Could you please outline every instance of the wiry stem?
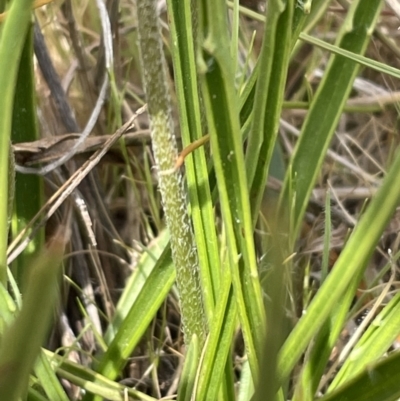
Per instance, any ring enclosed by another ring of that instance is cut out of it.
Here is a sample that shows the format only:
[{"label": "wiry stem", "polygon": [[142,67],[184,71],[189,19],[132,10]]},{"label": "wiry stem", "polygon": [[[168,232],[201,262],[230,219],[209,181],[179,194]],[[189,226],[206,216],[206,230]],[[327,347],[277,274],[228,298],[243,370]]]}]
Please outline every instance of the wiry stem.
[{"label": "wiry stem", "polygon": [[168,82],[155,0],[137,0],[137,11],[139,42],[144,87],[146,94],[151,125],[152,144],[159,175],[159,185],[165,213],[167,226],[170,232],[172,255],[177,273],[177,283],[180,299],[183,329],[187,345],[195,333],[198,337],[201,345],[205,339],[206,325],[199,277],[197,252],[190,220],[187,209],[183,178],[175,166],[178,155],[171,112],[171,102],[168,90]]},{"label": "wiry stem", "polygon": [[9,148],[9,158],[8,179],[8,220],[7,225],[8,229],[11,221],[11,219],[12,211],[14,198],[15,184],[15,163],[14,154],[12,149],[11,142],[10,141]]}]

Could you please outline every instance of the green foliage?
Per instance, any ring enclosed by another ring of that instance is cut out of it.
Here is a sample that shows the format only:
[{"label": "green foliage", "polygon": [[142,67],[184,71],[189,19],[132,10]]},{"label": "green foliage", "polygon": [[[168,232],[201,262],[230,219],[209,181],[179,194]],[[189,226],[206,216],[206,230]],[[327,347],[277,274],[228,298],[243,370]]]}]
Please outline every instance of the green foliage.
[{"label": "green foliage", "polygon": [[0,222],[1,226],[0,231],[0,281],[4,286],[7,281],[6,253],[8,234],[8,207],[9,199],[8,194],[9,190],[8,183],[9,178],[8,167],[10,139],[11,137],[13,104],[17,75],[19,67],[19,62],[30,22],[31,14],[30,7],[32,2],[29,0],[13,1],[5,21],[0,32],[0,58],[1,62],[0,75],[0,86],[2,89],[2,95],[0,98]]},{"label": "green foliage", "polygon": [[[296,318],[297,301],[295,286],[301,265],[306,264],[297,254],[303,252],[299,244],[307,208],[316,203],[313,190],[325,186],[326,175],[322,174],[334,136],[362,67],[399,78],[400,71],[365,56],[382,10],[382,0],[356,1],[331,25],[339,25],[334,45],[314,36],[313,30],[333,2],[322,1],[270,0],[264,16],[239,6],[239,1],[167,1],[168,30],[161,30],[155,0],[137,0],[137,29],[126,37],[129,58],[140,56],[140,74],[148,104],[151,136],[167,230],[163,231],[155,193],[150,194],[151,212],[157,227],[157,240],[147,246],[126,283],[112,316],[104,317],[105,333],[95,332],[99,349],[84,365],[69,360],[73,345],[62,354],[41,349],[60,290],[58,280],[64,243],[59,239],[49,247],[35,264],[21,256],[16,262],[31,271],[21,302],[21,278],[7,277],[8,221],[13,178],[13,159],[8,155],[12,128],[15,140],[34,141],[36,130],[33,81],[23,90],[23,70],[32,79],[32,48],[28,33],[30,21],[29,2],[14,0],[0,32],[0,242],[0,394],[10,401],[22,398],[45,400],[68,400],[58,376],[86,391],[83,400],[159,399],[160,394],[148,395],[117,382],[131,356],[136,352],[165,301],[179,299],[186,348],[178,388],[177,400],[316,400],[369,400],[384,401],[400,397],[399,352],[385,356],[399,332],[399,293],[389,297],[389,283],[385,291],[387,303],[379,309],[377,300],[372,321],[342,358],[330,385],[325,384],[330,357],[350,317],[353,299],[378,243],[399,203],[400,153],[395,154],[382,169],[382,177],[373,181],[379,185],[343,244],[333,269],[329,270],[330,247],[334,237],[334,194],[325,195],[325,212],[322,275],[319,289],[300,289],[302,315]],[[278,137],[291,70],[304,42],[324,51],[328,58],[321,82],[302,85],[295,100],[309,106],[296,143]],[[22,178],[17,188],[16,231],[20,231],[40,208],[42,185],[38,177]],[[178,149],[173,120],[177,120],[184,148],[208,134],[210,142],[186,157],[184,171],[176,167]],[[125,86],[120,98],[116,71],[109,71],[113,87],[108,116],[115,125],[121,116],[111,116],[127,106],[121,99],[132,89]],[[244,15],[263,24],[264,32],[254,47]],[[31,190],[39,193],[37,204],[24,215],[24,199]],[[141,166],[147,192],[154,190],[149,166]],[[244,357],[234,372],[232,357]],[[125,167],[131,181],[136,178],[131,165]],[[131,155],[124,144],[124,161],[129,164]],[[389,257],[389,267],[394,267],[399,255]],[[159,355],[155,355],[151,371],[156,373]],[[271,188],[271,181],[282,178],[282,185]],[[170,62],[174,75],[172,86],[167,66]],[[242,356],[236,349],[243,338]],[[28,130],[33,137],[17,137]],[[113,183],[113,191],[126,194]],[[84,329],[96,331],[92,322]],[[103,42],[111,43],[111,31]],[[137,206],[127,202],[132,213]],[[115,179],[119,170],[109,173]],[[176,101],[177,117],[172,114]],[[22,119],[25,109],[31,114]],[[145,230],[150,231],[149,217]]]},{"label": "green foliage", "polygon": [[[28,29],[25,43],[22,51],[15,91],[14,102],[11,139],[13,143],[26,142],[34,141],[39,139],[39,133],[37,129],[36,116],[36,99],[34,83],[33,58],[33,25],[31,24]],[[12,230],[15,235],[21,231],[27,225],[40,209],[43,203],[43,178],[36,175],[30,175],[17,173],[15,179],[15,198],[14,216],[12,224]],[[20,256],[17,261],[13,264],[13,273],[19,283],[22,283],[24,274],[26,274],[30,264],[35,257],[40,251],[44,241],[44,231],[42,228],[34,237],[29,246]],[[30,194],[30,201],[26,202],[26,193]]]},{"label": "green foliage", "polygon": [[[63,238],[57,238],[47,251],[41,254],[35,265],[33,265],[27,281],[28,285],[25,294],[23,307],[12,323],[3,329],[0,347],[0,394],[7,400],[16,401],[27,392],[29,375],[38,354],[44,338],[48,331],[50,322],[59,293],[60,264],[64,248]],[[40,319],[37,318],[40,313]]]}]

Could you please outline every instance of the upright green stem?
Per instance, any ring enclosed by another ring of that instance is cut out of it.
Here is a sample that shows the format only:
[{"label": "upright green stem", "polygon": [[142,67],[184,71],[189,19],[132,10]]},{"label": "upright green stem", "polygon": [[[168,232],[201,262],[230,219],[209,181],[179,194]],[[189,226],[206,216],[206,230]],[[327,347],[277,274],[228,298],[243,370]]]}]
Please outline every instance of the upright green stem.
[{"label": "upright green stem", "polygon": [[11,131],[12,111],[14,98],[15,84],[18,70],[18,66],[27,31],[31,13],[32,0],[17,0],[13,1],[1,30],[0,45],[0,86],[1,90],[0,103],[0,282],[6,285],[7,277],[6,254],[8,235],[8,190],[9,144]]},{"label": "upright green stem", "polygon": [[[35,86],[33,66],[33,26],[31,25],[26,36],[25,44],[22,52],[15,90],[11,138],[13,143],[33,141],[39,139],[39,133],[37,128],[36,115],[36,105]],[[39,210],[43,202],[43,177],[36,175],[17,173],[15,181],[15,194],[14,211],[12,223],[12,234],[14,238],[28,223],[36,214]],[[11,267],[12,272],[18,283],[22,283],[24,275],[30,267],[34,259],[37,255],[44,243],[44,227],[35,236],[30,244],[13,263]],[[14,184],[14,178],[10,169],[9,176],[13,178],[11,184]],[[29,194],[29,202],[26,201],[27,194]]]},{"label": "upright green stem", "polygon": [[9,143],[8,164],[8,201],[7,212],[8,216],[7,223],[7,232],[8,232],[11,220],[11,216],[12,212],[14,196],[15,188],[15,161],[14,154],[12,149],[11,142]]},{"label": "upright green stem", "polygon": [[175,162],[178,156],[176,142],[173,132],[173,123],[171,113],[171,102],[168,90],[168,82],[155,0],[137,0],[138,32],[143,81],[146,94],[151,125],[152,144],[159,175],[159,184],[168,228],[170,232],[172,255],[177,274],[177,283],[180,299],[183,329],[186,341],[188,345],[193,335],[197,335],[201,345],[205,339],[206,327],[198,269],[198,258],[192,228],[187,209],[183,178],[179,171],[175,171]]}]

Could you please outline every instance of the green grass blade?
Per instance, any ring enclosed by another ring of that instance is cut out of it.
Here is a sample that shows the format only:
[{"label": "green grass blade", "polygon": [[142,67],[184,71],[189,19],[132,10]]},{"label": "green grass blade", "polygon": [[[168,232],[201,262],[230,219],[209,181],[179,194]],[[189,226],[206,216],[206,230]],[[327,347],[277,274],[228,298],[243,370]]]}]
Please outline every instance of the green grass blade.
[{"label": "green grass blade", "polygon": [[344,400],[361,401],[388,401],[397,400],[400,396],[400,383],[397,372],[400,370],[400,353],[397,352],[384,359],[374,366],[369,366],[352,380],[336,390],[318,400],[325,401],[340,401]]},{"label": "green grass blade", "polygon": [[138,343],[160,306],[167,296],[175,279],[175,270],[171,260],[171,252],[169,247],[167,247],[158,261],[156,265],[147,279],[125,319],[121,323],[117,332],[105,354],[101,358],[98,369],[99,373],[108,378],[115,379],[125,364],[129,356]]},{"label": "green grass blade", "polygon": [[[347,243],[336,263],[334,268],[314,298],[309,307],[292,332],[282,348],[279,362],[281,378],[287,378],[291,370],[300,357],[309,342],[335,307],[336,304],[346,291],[349,283],[355,277],[360,278],[374,249],[395,209],[400,201],[400,195],[396,184],[400,178],[400,154],[397,154],[394,162],[376,195],[371,202]],[[350,297],[354,293],[347,292]]]},{"label": "green grass blade", "polygon": [[[236,307],[236,303],[231,284],[230,274],[224,274],[222,281],[218,301],[213,319],[210,325],[210,330],[206,345],[199,375],[199,380],[196,398],[198,401],[216,399],[221,386],[223,376],[231,347],[234,330],[237,322]],[[227,265],[224,269],[228,269]]]},{"label": "green grass blade", "polygon": [[316,38],[304,33],[300,33],[300,38],[305,42],[317,46],[321,48],[329,51],[334,54],[343,56],[349,59],[354,61],[359,64],[372,69],[379,72],[392,76],[396,78],[400,78],[400,70],[396,68],[372,59],[340,47],[328,43],[320,39]]},{"label": "green grass blade", "polygon": [[307,352],[304,362],[300,378],[297,383],[294,396],[292,401],[300,401],[313,400],[321,380],[321,378],[325,371],[330,356],[340,334],[343,328],[343,325],[348,315],[348,311],[353,297],[354,292],[359,282],[358,277],[354,277],[348,285],[347,290],[341,299],[337,303],[327,320],[325,321],[310,345],[311,350]]},{"label": "green grass blade", "polygon": [[203,1],[203,5],[209,25],[209,34],[203,45],[204,53],[201,62],[203,77],[203,90],[208,124],[222,215],[227,241],[229,262],[231,267],[232,281],[236,299],[238,304],[238,312],[254,380],[258,375],[258,357],[264,336],[265,326],[265,320],[252,235],[253,231],[246,177],[239,120],[239,98],[234,86],[235,81],[233,63],[230,59],[230,49],[228,37],[228,29],[225,18],[226,11],[224,3]]},{"label": "green grass blade", "polygon": [[34,371],[41,385],[49,400],[66,401],[70,401],[64,390],[50,363],[45,355],[43,351],[41,351],[35,365]]},{"label": "green grass blade", "polygon": [[[205,151],[202,147],[186,158],[186,173],[193,223],[200,266],[200,273],[204,297],[205,309],[211,326],[209,338],[202,363],[198,387],[198,399],[216,399],[221,386],[225,363],[231,348],[231,343],[236,314],[236,305],[232,301],[226,306],[225,287],[226,279],[230,281],[229,275],[221,277],[221,268],[213,207],[205,155]],[[181,130],[184,146],[205,134],[204,114],[198,86],[196,59],[196,45],[198,33],[196,29],[198,14],[194,2],[185,2],[181,4],[174,1],[169,1],[172,41],[175,45],[172,48],[178,103],[180,114]],[[229,382],[225,379],[224,388],[229,387]],[[219,331],[214,331],[217,326]],[[227,316],[224,321],[225,312]]]},{"label": "green grass blade", "polygon": [[182,373],[180,377],[180,381],[178,391],[178,401],[190,401],[192,398],[193,390],[195,385],[196,379],[196,375],[199,357],[199,343],[197,337],[193,336],[185,356],[185,361]]},{"label": "green grass blade", "polygon": [[254,223],[257,219],[275,143],[277,137],[285,87],[291,44],[291,36],[294,1],[275,0],[269,2],[264,36],[260,59],[259,73],[255,91],[253,122],[248,138],[248,144],[246,154],[246,164],[248,184],[250,189],[251,208]]},{"label": "green grass blade", "polygon": [[15,0],[12,3],[3,26],[1,27],[0,44],[0,86],[2,94],[0,97],[0,226],[0,280],[4,285],[7,280],[6,252],[8,239],[8,177],[9,159],[8,154],[12,123],[12,112],[16,82],[19,62],[24,44],[28,27],[30,22],[32,0]]},{"label": "green grass blade", "polygon": [[331,238],[332,236],[331,231],[332,227],[331,222],[331,207],[330,209],[331,203],[330,192],[329,189],[326,193],[325,206],[325,210],[324,217],[325,215],[324,230],[324,243],[322,263],[321,270],[321,283],[325,280],[328,274],[329,263],[329,259],[331,243]]},{"label": "green grass blade", "polygon": [[241,383],[238,394],[237,399],[239,401],[246,401],[250,400],[254,393],[254,387],[253,382],[251,377],[251,373],[248,361],[247,361],[243,364],[242,368],[241,377]]},{"label": "green grass blade", "polygon": [[[13,143],[26,142],[34,141],[39,139],[36,120],[36,99],[33,72],[33,27],[32,24],[29,28],[21,58],[15,91],[12,125],[12,133],[11,138]],[[12,223],[12,230],[14,236],[23,230],[40,209],[43,203],[43,178],[38,175],[30,175],[17,173],[15,187],[15,202],[14,213]],[[42,227],[38,232],[25,250],[12,265],[12,270],[18,283],[22,283],[23,276],[29,268],[30,264],[43,245],[44,241],[44,230]],[[26,201],[27,194],[29,194],[29,202]]]},{"label": "green grass blade", "polygon": [[[285,185],[285,191],[293,192],[297,195],[293,206],[294,214],[293,222],[295,235],[298,231],[309,195],[317,175],[316,171],[320,168],[323,159],[320,155],[325,153],[330,141],[330,136],[316,138],[315,133],[318,126],[331,129],[332,134],[341,113],[336,113],[336,107],[332,108],[332,92],[328,95],[329,88],[338,90],[341,95],[347,97],[349,93],[349,89],[337,83],[339,74],[341,82],[343,78],[343,63],[334,57],[326,73],[326,80],[321,83],[303,127],[303,135],[299,141],[294,155],[292,167],[289,171],[296,171],[303,172],[296,177],[295,173],[289,173]],[[368,254],[364,253],[364,262],[347,268],[354,269],[353,275],[348,277],[345,284],[349,286],[346,293],[339,278],[337,284],[341,289],[331,287],[331,291],[341,291],[345,293],[338,304],[324,307],[324,313],[320,312],[314,316],[315,322],[308,321],[308,333],[312,332],[316,334],[318,327],[323,327],[316,339],[308,361],[306,361],[302,377],[296,389],[296,399],[310,399],[315,392],[332,348],[339,334],[353,295],[352,289],[355,289],[368,259]],[[363,23],[368,22],[373,25],[380,9],[380,4],[376,1],[374,9],[369,9],[370,14],[365,11],[361,3],[347,17],[352,20],[354,30],[349,32],[343,28],[343,38],[340,45],[354,50],[353,35],[360,31],[365,34],[364,41],[368,40],[368,34]],[[347,85],[351,85],[357,69],[353,63],[348,61],[348,80]],[[321,104],[329,98],[330,105],[328,111],[323,118],[318,117],[317,113],[322,113]],[[304,329],[299,323],[281,352],[285,355],[292,336],[296,337],[295,331]],[[327,287],[323,286],[315,300],[328,296]],[[303,320],[307,320],[311,311],[317,311],[310,307]],[[365,48],[366,44],[359,43],[359,51]],[[342,107],[343,105],[339,96],[336,102]],[[291,181],[296,181],[295,186],[289,189]],[[337,274],[336,265],[333,273]],[[329,315],[328,321],[322,324]],[[320,95],[321,102],[317,102]],[[280,358],[283,364],[284,357]],[[329,110],[334,110],[330,114]],[[318,306],[323,307],[322,303]]]},{"label": "green grass blade", "polygon": [[[166,249],[169,248],[169,237],[168,233],[165,229],[159,236],[153,245],[145,251],[134,271],[126,282],[123,292],[116,307],[113,321],[109,325],[105,334],[104,335],[104,339],[107,344],[111,343],[119,329],[120,326],[125,319],[133,305],[136,301],[142,290],[147,280],[156,266],[160,261],[161,256]],[[170,259],[169,261],[164,263],[171,263]]]},{"label": "green grass blade", "polygon": [[27,391],[29,374],[40,350],[41,345],[47,333],[58,295],[59,268],[65,244],[58,237],[40,256],[31,270],[22,308],[15,321],[7,329],[2,337],[0,351],[0,393],[4,399],[11,401],[16,400]]},{"label": "green grass blade", "polygon": [[[196,29],[198,14],[195,2],[186,1],[181,3],[169,0],[168,5],[171,24],[172,45],[172,53],[174,64],[175,82],[180,118],[181,135],[184,147],[205,135],[204,112],[200,96],[196,60],[196,46],[198,33]],[[191,213],[199,258],[200,272],[206,313],[209,320],[211,319],[218,292],[221,269],[214,215],[208,176],[206,154],[203,146],[185,159],[185,170],[191,209]]]},{"label": "green grass blade", "polygon": [[[302,131],[291,162],[291,166],[286,176],[281,198],[294,203],[294,219],[293,224],[294,230],[292,235],[297,236],[310,195],[318,175],[327,150],[346,101],[351,91],[353,82],[359,69],[358,65],[353,61],[342,56],[332,56],[323,78],[314,97],[309,111],[303,124]],[[372,0],[367,8],[362,1],[354,1],[351,6],[353,10],[348,13],[347,20],[343,25],[338,38],[338,46],[355,53],[363,53],[367,46],[374,26],[379,15],[382,4],[381,0]],[[295,193],[295,199],[288,199],[290,193]],[[288,187],[294,185],[293,189]]]},{"label": "green grass blade", "polygon": [[[311,25],[313,25],[320,15],[329,4],[326,0],[314,0],[312,10],[310,14],[306,16],[300,9],[295,8],[293,19],[291,42],[291,50],[299,37],[305,33],[299,33],[303,25],[311,20],[314,21]],[[241,95],[241,108],[240,117],[241,125],[243,126],[253,111],[254,100],[256,83],[259,75],[260,65],[260,58],[256,64],[249,79],[247,81]],[[254,11],[239,5],[239,9],[242,14],[246,15],[255,20],[266,23],[266,16]],[[285,21],[281,21],[279,29],[285,29],[284,22]],[[273,37],[266,40],[272,42],[276,40]],[[233,7],[233,2],[227,1],[230,7]],[[274,73],[279,75],[279,71]],[[281,44],[281,40],[277,43]]]},{"label": "green grass blade", "polygon": [[317,24],[321,17],[326,11],[330,4],[330,2],[325,0],[313,0],[312,3],[311,12],[306,15],[300,7],[296,7],[294,12],[293,21],[293,32],[292,47],[295,48],[294,52],[296,53],[296,49],[295,46],[299,36],[302,34],[301,31],[308,31]]},{"label": "green grass blade", "polygon": [[47,357],[53,368],[57,373],[61,377],[82,388],[87,393],[84,399],[92,395],[96,395],[108,400],[117,401],[126,401],[128,396],[135,400],[138,399],[144,401],[156,401],[156,399],[148,395],[124,386],[105,377],[81,365],[65,360],[65,357],[53,353],[47,350],[43,350]]},{"label": "green grass blade", "polygon": [[264,343],[262,356],[260,359],[260,377],[262,377],[255,389],[255,396],[251,399],[255,401],[272,400],[277,400],[276,395],[276,389],[284,384],[279,381],[278,362],[278,355],[284,341],[293,323],[287,318],[287,311],[290,307],[289,296],[287,289],[287,278],[290,277],[291,269],[291,264],[286,262],[288,251],[288,245],[286,241],[281,239],[288,237],[288,218],[279,218],[276,212],[277,202],[269,202],[265,217],[268,222],[270,231],[270,235],[264,240],[265,244],[265,254],[263,257],[263,262],[265,275],[262,280],[263,286],[264,301],[267,319],[267,331]]},{"label": "green grass blade", "polygon": [[336,375],[330,386],[328,391],[331,391],[342,385],[371,364],[383,356],[383,355],[390,347],[399,334],[400,320],[400,295],[398,292],[390,301],[374,320],[370,325],[362,337],[358,342],[343,365],[340,370]]},{"label": "green grass blade", "polygon": [[34,389],[32,388],[30,388],[28,392],[27,399],[27,401],[48,401],[48,398],[47,398]]}]

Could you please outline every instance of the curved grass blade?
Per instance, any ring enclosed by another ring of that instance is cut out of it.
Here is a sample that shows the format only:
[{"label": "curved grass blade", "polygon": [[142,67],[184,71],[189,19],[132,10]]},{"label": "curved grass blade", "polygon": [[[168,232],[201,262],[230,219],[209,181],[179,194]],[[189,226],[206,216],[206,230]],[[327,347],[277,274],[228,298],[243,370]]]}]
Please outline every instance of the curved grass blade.
[{"label": "curved grass blade", "polygon": [[7,281],[7,273],[6,254],[8,239],[8,233],[7,229],[8,223],[8,167],[9,159],[8,154],[12,123],[12,113],[14,97],[19,61],[24,44],[28,27],[30,22],[32,0],[15,0],[11,4],[7,17],[1,28],[0,41],[0,86],[2,93],[0,97],[0,225],[0,280],[4,285]]},{"label": "curved grass blade", "polygon": [[[294,210],[293,235],[296,239],[308,201],[318,175],[327,150],[346,101],[351,91],[353,82],[359,70],[359,65],[353,61],[342,56],[332,55],[330,61],[323,78],[314,97],[308,113],[303,125],[301,134],[296,146],[284,183],[281,199],[290,202]],[[364,53],[383,4],[380,0],[371,0],[367,8],[362,0],[354,1],[343,25],[337,41],[337,46],[355,53]],[[290,193],[295,194],[295,199],[289,198]]]},{"label": "curved grass blade", "polygon": [[156,265],[150,274],[126,317],[121,323],[117,332],[105,354],[101,358],[97,371],[102,375],[113,380],[119,375],[120,371],[125,364],[128,358],[138,343],[157,311],[167,296],[175,279],[175,269],[171,259],[171,249],[167,247],[159,259]]},{"label": "curved grass blade", "polygon": [[266,24],[259,64],[260,64],[253,105],[253,116],[252,125],[248,137],[248,144],[246,154],[246,168],[248,184],[250,189],[251,208],[253,219],[253,225],[257,221],[261,202],[263,196],[275,142],[277,137],[282,106],[290,53],[291,49],[291,36],[294,5],[293,1],[274,0],[269,2],[266,17]]},{"label": "curved grass blade", "polygon": [[370,325],[362,337],[358,342],[337,374],[329,387],[328,392],[334,390],[356,375],[364,369],[368,367],[369,364],[373,363],[387,351],[399,334],[400,320],[400,293],[397,293],[390,301],[374,320]]},{"label": "curved grass blade", "polygon": [[319,399],[322,401],[340,401],[344,400],[361,401],[388,401],[397,400],[400,396],[400,381],[397,373],[400,368],[400,352],[397,352],[382,360],[377,365],[368,366],[363,372],[347,383],[331,393]]},{"label": "curved grass blade", "polygon": [[182,373],[180,377],[180,381],[178,391],[178,401],[190,401],[192,397],[193,390],[195,385],[198,362],[200,356],[199,343],[197,337],[194,335],[190,343],[187,351],[185,355],[185,361]]},{"label": "curved grass blade", "polygon": [[372,69],[379,72],[392,76],[396,78],[400,78],[400,71],[399,69],[364,56],[359,54],[328,43],[320,39],[311,36],[305,33],[301,33],[299,37],[305,42],[319,47],[323,49],[327,50],[334,54],[343,56],[349,59],[354,61],[359,64]]},{"label": "curved grass blade", "polygon": [[[31,25],[28,31],[20,62],[15,92],[12,123],[12,133],[11,138],[13,143],[34,141],[40,138],[37,128],[36,115],[36,97],[34,84],[33,67],[33,26]],[[40,209],[43,203],[43,177],[36,175],[31,175],[17,173],[15,185],[15,202],[14,213],[12,223],[12,231],[14,236],[23,230]],[[44,244],[44,228],[41,228],[32,240],[29,245],[14,262],[11,267],[16,280],[20,285],[23,281],[23,277],[32,262]],[[29,197],[29,202],[27,202],[27,194]]]},{"label": "curved grass blade", "polygon": [[203,5],[209,25],[208,36],[203,45],[203,59],[200,61],[203,75],[203,92],[207,117],[221,209],[227,241],[229,262],[231,269],[232,281],[238,308],[238,312],[254,380],[258,379],[258,357],[264,337],[265,327],[265,319],[252,235],[253,231],[246,179],[239,120],[239,98],[235,90],[234,63],[230,59],[230,50],[225,5],[219,2],[203,1]]},{"label": "curved grass blade", "polygon": [[276,389],[282,386],[280,380],[277,366],[279,352],[290,328],[292,324],[287,316],[287,311],[290,307],[289,296],[287,289],[287,278],[290,277],[291,268],[291,264],[286,262],[288,251],[288,245],[285,240],[288,236],[288,218],[280,218],[276,212],[277,206],[277,202],[270,201],[268,207],[265,211],[265,217],[268,222],[270,234],[265,241],[265,246],[266,250],[262,261],[264,268],[265,275],[262,280],[264,293],[264,302],[267,319],[267,330],[263,348],[263,353],[260,359],[260,375],[263,379],[256,385],[253,401],[273,400],[277,400]]},{"label": "curved grass blade", "polygon": [[109,325],[104,335],[104,341],[109,345],[118,331],[120,326],[125,319],[133,305],[136,301],[142,290],[144,285],[159,261],[165,249],[169,248],[169,233],[165,230],[158,235],[156,243],[144,252],[138,264],[126,283],[122,294],[116,307],[113,321]]},{"label": "curved grass blade", "polygon": [[[196,1],[179,2],[168,0],[168,4],[172,41],[172,53],[174,64],[175,82],[180,118],[180,126],[184,147],[206,134],[204,111],[199,90],[198,76],[196,62],[198,13]],[[196,241],[204,300],[205,311],[209,320],[211,319],[217,297],[221,270],[213,207],[209,182],[205,150],[201,147],[185,159],[185,169],[191,209],[191,215]]]},{"label": "curved grass blade", "polygon": [[86,393],[85,399],[94,395],[101,397],[100,399],[105,399],[115,401],[125,401],[129,399],[145,401],[156,401],[156,399],[148,395],[124,386],[109,379],[81,365],[65,360],[65,357],[53,353],[47,350],[43,350],[52,367],[57,373],[61,377],[82,388]]},{"label": "curved grass blade", "polygon": [[60,272],[59,268],[64,250],[64,243],[58,236],[53,241],[49,248],[42,253],[31,270],[22,308],[15,320],[6,330],[2,338],[0,349],[0,393],[4,399],[11,401],[17,400],[27,391],[29,375],[49,327],[50,322],[58,296],[58,283]]},{"label": "curved grass blade", "polygon": [[[232,382],[228,380],[228,376],[223,377],[225,365],[230,351],[233,332],[236,319],[236,304],[231,300],[227,304],[225,294],[226,283],[228,279],[228,292],[231,284],[230,276],[223,273],[221,266],[209,177],[204,148],[201,148],[186,158],[186,173],[192,217],[200,266],[200,274],[204,298],[205,310],[209,321],[210,331],[203,355],[197,388],[198,394],[196,399],[216,399],[221,387],[228,392],[233,392]],[[174,63],[175,81],[180,115],[181,131],[184,144],[195,141],[205,134],[205,113],[198,86],[198,78],[196,62],[196,49],[199,33],[196,28],[198,24],[198,12],[196,2],[182,2],[168,1],[172,41],[172,52]]]},{"label": "curved grass blade", "polygon": [[66,401],[70,401],[64,390],[50,363],[45,355],[43,351],[41,351],[35,365],[34,370],[36,376],[37,376],[39,383],[46,394],[49,400]]},{"label": "curved grass blade", "polygon": [[348,241],[337,261],[334,268],[312,301],[309,307],[289,336],[282,348],[279,361],[279,370],[282,378],[287,378],[298,360],[310,341],[315,335],[325,320],[331,314],[339,300],[347,290],[349,282],[356,278],[360,279],[372,254],[374,249],[394,211],[400,202],[400,195],[396,184],[400,178],[400,153],[398,153],[393,164],[383,182],[381,187],[377,192]]},{"label": "curved grass blade", "polygon": [[347,288],[343,296],[337,303],[327,319],[322,325],[314,339],[309,346],[311,350],[305,358],[300,378],[296,385],[293,401],[306,400],[313,400],[316,393],[322,376],[325,371],[330,356],[339,336],[342,331],[344,323],[348,315],[348,311],[355,291],[359,283],[359,277],[355,275],[348,284]]},{"label": "curved grass blade", "polygon": [[[229,273],[223,276],[219,293],[219,299],[214,314],[213,319],[210,323],[210,331],[208,336],[199,374],[199,380],[196,395],[196,400],[200,401],[204,401],[216,399],[220,390],[226,364],[229,363],[228,357],[232,344],[232,340],[237,319],[236,313],[237,307],[231,284],[231,278]],[[228,265],[224,267],[228,270]]]}]

